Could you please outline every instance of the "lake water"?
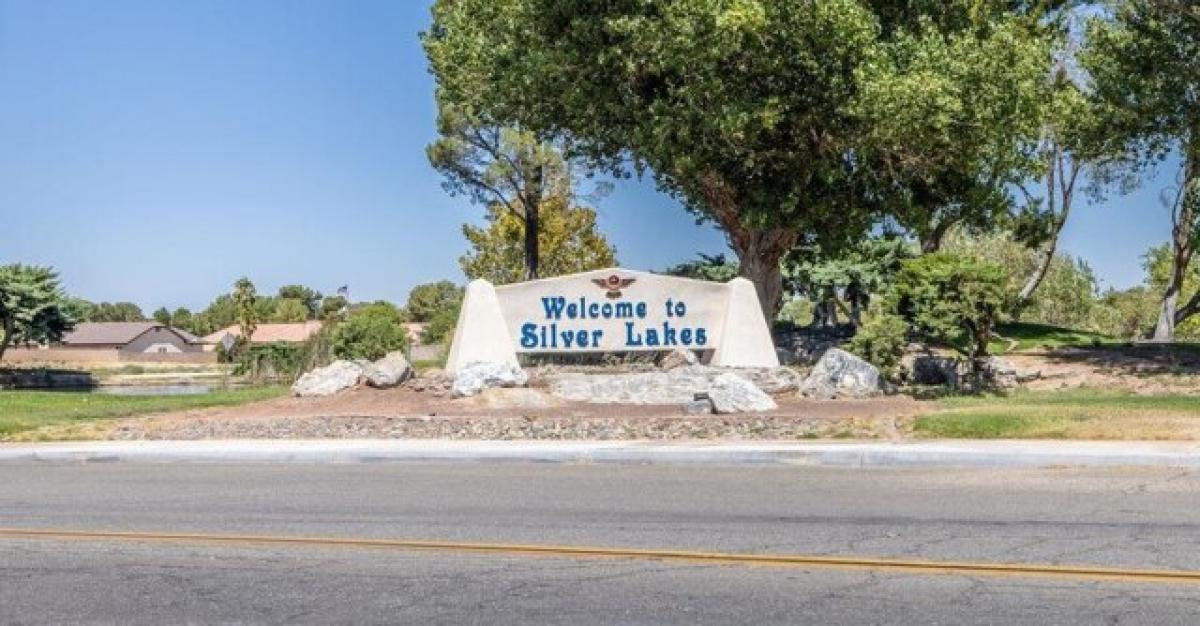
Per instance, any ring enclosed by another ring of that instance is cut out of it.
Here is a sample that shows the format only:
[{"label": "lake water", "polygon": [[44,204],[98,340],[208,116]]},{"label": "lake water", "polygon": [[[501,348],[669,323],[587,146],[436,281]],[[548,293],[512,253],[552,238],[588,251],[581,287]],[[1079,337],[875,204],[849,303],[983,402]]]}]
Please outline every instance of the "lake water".
[{"label": "lake water", "polygon": [[145,396],[164,396],[201,395],[209,393],[214,390],[211,385],[204,385],[190,384],[188,385],[119,385],[99,386],[86,390],[92,393],[110,395]]}]

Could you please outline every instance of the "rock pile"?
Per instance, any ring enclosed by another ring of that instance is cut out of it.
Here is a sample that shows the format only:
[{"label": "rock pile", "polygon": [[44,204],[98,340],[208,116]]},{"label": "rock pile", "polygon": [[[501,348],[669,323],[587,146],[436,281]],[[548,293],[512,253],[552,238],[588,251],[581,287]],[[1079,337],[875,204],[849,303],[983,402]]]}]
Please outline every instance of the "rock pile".
[{"label": "rock pile", "polygon": [[619,374],[592,374],[568,373],[548,377],[551,394],[564,399],[581,402],[605,404],[674,404],[691,406],[698,394],[707,394],[716,412],[767,411],[778,407],[771,397],[740,373],[697,365],[679,367],[663,372]]},{"label": "rock pile", "polygon": [[413,369],[401,352],[393,352],[374,362],[363,360],[338,360],[327,366],[314,369],[300,376],[292,386],[292,394],[302,397],[314,397],[329,396],[364,383],[377,388],[389,388],[400,384],[413,375]]}]

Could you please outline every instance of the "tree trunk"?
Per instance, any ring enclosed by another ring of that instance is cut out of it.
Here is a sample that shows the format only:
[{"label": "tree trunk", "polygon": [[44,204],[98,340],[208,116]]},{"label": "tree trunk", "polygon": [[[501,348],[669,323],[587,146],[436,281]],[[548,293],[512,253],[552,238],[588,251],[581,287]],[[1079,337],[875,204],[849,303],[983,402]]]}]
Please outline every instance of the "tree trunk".
[{"label": "tree trunk", "polygon": [[743,223],[739,208],[740,199],[735,189],[717,172],[709,172],[702,177],[702,188],[706,203],[716,221],[720,224],[739,259],[741,276],[751,281],[755,286],[762,311],[769,327],[773,326],[774,321],[782,305],[783,287],[781,264],[782,259],[796,243],[798,234],[793,230],[749,226]]},{"label": "tree trunk", "polygon": [[1197,290],[1185,305],[1176,309],[1174,324],[1177,326],[1199,312],[1200,312],[1200,290]]},{"label": "tree trunk", "polygon": [[1027,305],[1047,274],[1056,253],[1058,238],[1057,233],[1039,250],[1035,268],[1022,287],[1017,298],[1017,310],[1019,311]]},{"label": "tree trunk", "polygon": [[1175,324],[1174,320],[1179,288],[1173,278],[1161,302],[1159,315],[1153,335],[1152,340],[1158,342],[1170,342],[1174,339]]},{"label": "tree trunk", "polygon": [[539,254],[540,208],[535,201],[525,208],[524,225],[524,246],[525,280],[534,280],[538,278],[539,267]]},{"label": "tree trunk", "polygon": [[4,321],[3,328],[3,336],[0,340],[0,360],[1,362],[12,339],[14,325],[12,319],[10,318]]},{"label": "tree trunk", "polygon": [[1173,226],[1172,241],[1173,254],[1171,275],[1161,302],[1159,316],[1153,336],[1154,341],[1168,342],[1174,339],[1178,299],[1182,289],[1184,277],[1193,252],[1193,246],[1191,233],[1193,217],[1190,203],[1185,200],[1180,208],[1179,216]]},{"label": "tree trunk", "polygon": [[1178,300],[1182,289],[1185,274],[1194,252],[1195,227],[1197,198],[1193,197],[1196,193],[1193,189],[1200,164],[1200,135],[1193,139],[1193,145],[1185,165],[1185,174],[1179,194],[1178,205],[1173,212],[1172,245],[1173,254],[1171,274],[1161,304],[1158,320],[1152,337],[1153,341],[1166,342],[1173,341],[1178,314]]},{"label": "tree trunk", "polygon": [[754,283],[761,308],[770,327],[782,306],[783,286],[781,264],[782,259],[795,242],[795,236],[783,230],[750,231],[744,230],[737,233],[730,233],[730,240],[739,259],[740,275]]},{"label": "tree trunk", "polygon": [[856,331],[862,324],[862,312],[866,305],[865,293],[856,281],[852,281],[846,288],[846,297],[850,304],[849,318],[849,322]]},{"label": "tree trunk", "polygon": [[927,233],[920,237],[920,245],[922,254],[931,254],[939,251],[945,236],[955,221],[946,219],[939,222]]},{"label": "tree trunk", "polygon": [[[1073,163],[1070,172],[1066,171],[1061,148],[1055,148],[1047,177],[1047,199],[1049,211],[1054,215],[1057,195],[1061,193],[1061,208],[1054,219],[1053,227],[1048,240],[1039,251],[1035,268],[1024,284],[1018,295],[1017,308],[1018,312],[1027,305],[1047,274],[1055,255],[1060,235],[1072,208],[1074,184],[1080,168]],[[1058,188],[1056,188],[1056,174],[1062,178]]]},{"label": "tree trunk", "polygon": [[521,176],[524,187],[520,195],[523,213],[524,231],[524,250],[525,280],[534,280],[539,278],[539,268],[540,254],[539,245],[540,223],[540,206],[544,199],[546,171],[533,155],[528,155],[524,160],[526,167]]}]

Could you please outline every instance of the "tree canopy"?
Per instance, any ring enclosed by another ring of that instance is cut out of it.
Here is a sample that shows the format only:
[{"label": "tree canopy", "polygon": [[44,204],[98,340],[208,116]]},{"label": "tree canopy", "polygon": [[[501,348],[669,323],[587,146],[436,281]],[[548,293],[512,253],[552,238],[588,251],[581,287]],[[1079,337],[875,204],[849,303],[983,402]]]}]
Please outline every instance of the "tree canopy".
[{"label": "tree canopy", "polygon": [[696,259],[677,264],[666,268],[663,273],[667,275],[718,282],[728,282],[739,275],[739,267],[736,261],[728,259],[724,254],[710,255],[700,253]]},{"label": "tree canopy", "polygon": [[[702,218],[718,222],[739,258],[741,273],[755,282],[764,311],[772,317],[782,297],[781,257],[797,243],[836,244],[861,235],[901,198],[916,207],[922,187],[932,199],[923,204],[943,209],[1002,186],[1021,159],[1025,106],[1049,63],[1041,26],[1048,3],[951,1],[907,3],[814,0],[676,0],[665,2],[590,2],[583,0],[438,0],[424,41],[441,99],[501,122],[562,138],[570,153],[584,156],[593,168],[619,174],[651,170],[659,186]],[[953,140],[962,132],[979,145]]]},{"label": "tree canopy", "polygon": [[450,100],[439,98],[438,130],[442,136],[426,148],[430,164],[445,176],[444,188],[453,195],[465,194],[474,202],[486,206],[490,216],[505,211],[509,220],[521,222],[522,279],[529,280],[540,277],[542,257],[546,254],[541,250],[542,212],[549,201],[569,202],[572,184],[570,167],[556,145],[528,130],[491,123]]},{"label": "tree canopy", "polygon": [[61,289],[57,275],[51,268],[20,264],[0,265],[0,359],[9,346],[18,343],[41,343],[59,341],[64,334],[72,329],[74,322],[64,310],[66,298]]},{"label": "tree canopy", "polygon": [[438,312],[451,307],[455,307],[463,299],[463,289],[450,281],[444,280],[415,286],[411,291],[405,308],[410,319],[416,322],[429,322]]},{"label": "tree canopy", "polygon": [[[539,251],[539,277],[548,277],[616,266],[615,249],[597,229],[595,211],[585,206],[568,206],[568,198],[554,197],[542,203],[540,208]],[[526,223],[511,211],[494,203],[489,209],[486,226],[463,225],[463,232],[472,249],[458,260],[468,279],[483,278],[495,284],[504,284],[525,280],[528,276],[523,258]]]},{"label": "tree canopy", "polygon": [[102,302],[94,304],[82,300],[78,305],[81,316],[80,321],[97,322],[121,322],[144,321],[146,318],[142,310],[138,305],[131,302]]}]

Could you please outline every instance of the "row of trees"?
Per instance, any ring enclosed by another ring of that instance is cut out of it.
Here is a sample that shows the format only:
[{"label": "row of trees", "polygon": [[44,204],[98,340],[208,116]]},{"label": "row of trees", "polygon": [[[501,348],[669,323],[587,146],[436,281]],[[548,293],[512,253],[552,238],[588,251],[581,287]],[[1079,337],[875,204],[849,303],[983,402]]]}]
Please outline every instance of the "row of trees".
[{"label": "row of trees", "polygon": [[[1107,4],[1068,1],[895,3],[875,0],[768,0],[585,3],[572,0],[438,0],[423,41],[437,85],[442,139],[429,147],[430,159],[447,177],[447,188],[486,204],[492,216],[509,215],[523,224],[524,279],[538,276],[541,214],[552,198],[572,206],[577,171],[621,177],[646,173],[699,218],[721,226],[738,258],[738,272],[755,282],[764,311],[773,318],[783,301],[786,275],[807,274],[815,286],[834,260],[859,278],[842,287],[851,320],[857,318],[901,249],[885,238],[869,250],[860,243],[888,231],[916,244],[919,255],[939,252],[955,230],[1008,233],[1035,254],[1011,305],[1016,312],[1030,305],[1055,264],[1058,240],[1078,195],[1128,190],[1172,155],[1180,156],[1178,184],[1163,197],[1172,214],[1173,234],[1154,338],[1173,339],[1175,328],[1200,311],[1200,296],[1182,297],[1200,228],[1200,8],[1188,0],[1127,0]],[[822,307],[834,303],[828,292],[811,295]]]},{"label": "row of trees", "polygon": [[[245,341],[262,323],[319,320],[326,322],[323,340],[328,344],[320,353],[348,358],[377,358],[376,352],[397,349],[407,344],[407,332],[403,324],[410,321],[428,323],[425,340],[435,343],[443,341],[453,329],[463,294],[462,288],[448,280],[419,285],[413,288],[403,308],[384,301],[349,303],[344,288],[335,296],[324,297],[317,291],[301,285],[285,285],[275,295],[261,296],[250,279],[240,278],[229,293],[220,295],[204,310],[194,315],[184,307],[171,312],[165,306],[154,313],[155,321],[202,335],[235,324],[241,325],[243,339],[234,348],[234,357],[248,346]],[[66,293],[61,287],[58,275],[52,268],[19,264],[0,265],[0,360],[9,346],[17,344],[33,345],[57,342],[79,322],[147,321],[138,305],[126,302],[94,304]]]}]

